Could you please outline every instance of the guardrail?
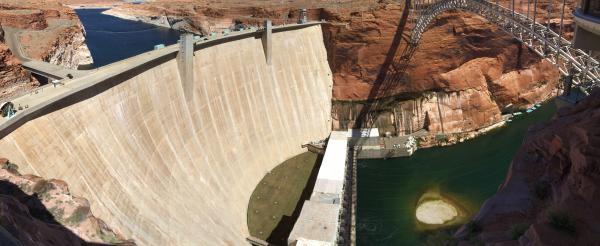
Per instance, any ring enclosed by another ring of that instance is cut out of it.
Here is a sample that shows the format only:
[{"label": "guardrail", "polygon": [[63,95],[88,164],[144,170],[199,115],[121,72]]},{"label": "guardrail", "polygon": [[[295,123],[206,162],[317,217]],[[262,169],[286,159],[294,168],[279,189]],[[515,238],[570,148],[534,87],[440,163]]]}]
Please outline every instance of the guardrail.
[{"label": "guardrail", "polygon": [[600,63],[589,54],[582,50],[573,48],[571,42],[565,39],[562,34],[558,34],[546,26],[534,21],[521,13],[514,11],[489,1],[481,0],[439,0],[436,2],[421,6],[420,14],[410,39],[411,44],[416,45],[420,40],[427,27],[436,16],[445,11],[452,9],[460,9],[475,13],[485,18],[527,46],[537,54],[557,67],[561,73],[566,76],[571,77],[574,85],[579,86],[587,91],[590,91],[600,86]]}]

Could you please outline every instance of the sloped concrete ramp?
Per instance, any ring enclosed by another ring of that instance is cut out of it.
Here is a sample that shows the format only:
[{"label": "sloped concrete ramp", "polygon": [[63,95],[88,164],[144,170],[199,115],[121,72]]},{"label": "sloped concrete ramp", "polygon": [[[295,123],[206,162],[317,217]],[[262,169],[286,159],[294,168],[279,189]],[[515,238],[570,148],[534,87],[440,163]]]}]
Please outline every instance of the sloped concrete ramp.
[{"label": "sloped concrete ramp", "polygon": [[247,205],[253,189],[266,173],[284,160],[302,152],[301,144],[326,137],[330,131],[331,88],[332,80],[320,26],[313,26],[273,33],[273,65],[267,67],[260,38],[248,37],[197,50],[194,59],[194,91],[191,100],[185,100],[179,74],[177,61],[173,58],[138,74],[88,99],[71,104],[26,122],[0,140],[0,154],[21,166],[20,172],[62,179],[68,182],[74,194],[86,197],[90,200],[93,213],[128,237],[143,245],[247,245]]}]

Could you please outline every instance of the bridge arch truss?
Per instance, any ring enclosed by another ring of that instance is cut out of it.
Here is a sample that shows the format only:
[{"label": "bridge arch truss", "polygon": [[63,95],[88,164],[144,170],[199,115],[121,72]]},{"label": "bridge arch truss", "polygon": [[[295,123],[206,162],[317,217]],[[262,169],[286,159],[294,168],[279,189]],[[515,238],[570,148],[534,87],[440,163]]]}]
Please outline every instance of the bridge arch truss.
[{"label": "bridge arch truss", "polygon": [[468,11],[483,17],[503,30],[527,46],[541,57],[555,65],[563,75],[571,79],[572,84],[581,88],[588,92],[600,86],[600,63],[587,52],[573,47],[570,41],[555,32],[551,28],[533,20],[522,14],[486,0],[447,0],[421,1],[415,2],[414,7],[418,12],[417,20],[409,40],[411,46],[417,46],[423,34],[431,22],[442,12],[455,9]]}]

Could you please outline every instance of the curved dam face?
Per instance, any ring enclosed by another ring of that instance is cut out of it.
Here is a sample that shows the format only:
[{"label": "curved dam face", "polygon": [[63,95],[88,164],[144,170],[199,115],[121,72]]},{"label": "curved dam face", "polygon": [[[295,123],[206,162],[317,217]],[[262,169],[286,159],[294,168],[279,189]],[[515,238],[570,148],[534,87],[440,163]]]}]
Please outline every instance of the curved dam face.
[{"label": "curved dam face", "polygon": [[0,154],[20,165],[20,172],[67,180],[74,194],[88,198],[94,214],[124,235],[144,245],[244,245],[247,235],[247,205],[253,189],[267,172],[283,161],[302,152],[301,144],[328,136],[331,128],[330,116],[332,79],[320,25],[315,25],[293,30],[274,32],[272,37],[273,61],[271,66],[266,65],[261,38],[246,37],[195,50],[193,96],[186,100],[181,83],[177,60],[172,57],[117,83],[96,94],[86,95],[84,99],[59,107],[28,121],[0,140]]}]

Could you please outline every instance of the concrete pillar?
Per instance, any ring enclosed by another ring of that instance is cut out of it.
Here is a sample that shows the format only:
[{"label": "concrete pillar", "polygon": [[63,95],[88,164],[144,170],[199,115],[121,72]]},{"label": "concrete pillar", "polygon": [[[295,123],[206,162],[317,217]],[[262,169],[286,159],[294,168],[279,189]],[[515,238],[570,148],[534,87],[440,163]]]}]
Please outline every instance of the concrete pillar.
[{"label": "concrete pillar", "polygon": [[271,20],[266,20],[264,26],[264,31],[262,36],[262,40],[263,48],[265,55],[267,65],[271,65],[272,51],[272,24]]},{"label": "concrete pillar", "polygon": [[178,61],[178,65],[182,86],[186,100],[191,100],[193,97],[194,74],[193,70],[194,42],[192,34],[187,33],[182,35],[180,39],[180,46],[177,59]]}]

